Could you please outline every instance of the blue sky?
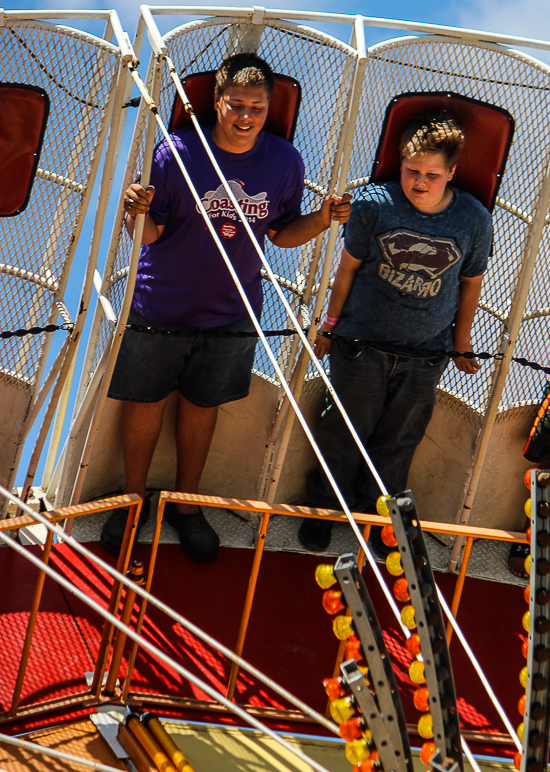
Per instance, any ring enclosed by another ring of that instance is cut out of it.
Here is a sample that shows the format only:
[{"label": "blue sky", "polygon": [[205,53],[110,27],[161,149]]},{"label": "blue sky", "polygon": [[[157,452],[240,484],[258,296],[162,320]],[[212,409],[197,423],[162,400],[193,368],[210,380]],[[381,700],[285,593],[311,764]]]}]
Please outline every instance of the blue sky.
[{"label": "blue sky", "polygon": [[[340,0],[336,3],[325,0],[276,0],[270,7],[355,14],[378,17],[401,19],[485,30],[541,39],[550,39],[550,16],[547,2],[543,0],[456,0],[439,2],[435,0],[391,0],[367,2],[363,0]],[[89,10],[113,8],[118,12],[123,26],[132,39],[137,21],[140,4],[139,0],[117,0],[113,3],[88,0],[31,0],[31,2],[14,2],[5,6],[6,10],[32,9],[41,10],[85,9]],[[78,250],[66,298],[71,312],[75,313],[87,254],[94,206],[93,202]],[[367,44],[398,36],[404,33],[387,30],[367,28]],[[17,484],[20,485],[25,473],[32,445],[39,426],[38,422],[29,437],[17,478]],[[348,26],[336,24],[322,27],[325,31],[347,42],[350,30]],[[160,31],[165,32],[181,23],[181,17],[159,17]],[[103,23],[71,21],[70,25],[101,34]],[[126,155],[122,150],[119,166],[119,176],[114,185],[115,195],[120,187],[120,175]],[[125,144],[127,148],[135,112],[128,116]],[[529,54],[550,62],[550,56],[530,49]],[[140,59],[146,64],[148,58],[147,43]],[[99,259],[102,263],[107,243],[107,236]],[[41,466],[36,481],[41,481]],[[231,2],[221,2],[220,5],[229,6]],[[163,5],[176,5],[167,1]],[[109,218],[107,230],[111,231]]]}]

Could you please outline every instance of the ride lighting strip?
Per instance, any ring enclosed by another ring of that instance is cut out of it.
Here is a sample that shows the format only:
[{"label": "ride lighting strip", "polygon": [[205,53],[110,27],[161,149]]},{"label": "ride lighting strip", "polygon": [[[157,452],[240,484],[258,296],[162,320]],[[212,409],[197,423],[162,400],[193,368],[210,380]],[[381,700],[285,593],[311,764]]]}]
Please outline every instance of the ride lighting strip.
[{"label": "ride lighting strip", "polygon": [[179,664],[154,645],[123,623],[115,616],[107,611],[99,604],[79,589],[63,576],[46,564],[42,560],[20,545],[12,538],[0,531],[0,542],[8,546],[31,562],[39,569],[99,614],[111,624],[141,646],[150,654],[202,690],[214,700],[254,727],[270,737],[303,762],[318,772],[331,772],[323,766],[289,743],[282,737],[235,703],[232,702],[210,685]]},{"label": "ride lighting strip", "polygon": [[384,771],[412,772],[413,766],[405,718],[393,669],[384,641],[382,631],[364,581],[352,554],[341,555],[334,567],[334,575],[338,581],[347,605],[352,615],[354,629],[361,642],[362,650],[368,665],[368,678],[375,691],[374,697],[365,683],[365,678],[353,659],[343,663],[341,669],[343,679],[350,689],[372,735]]},{"label": "ride lighting strip", "polygon": [[549,692],[550,670],[550,617],[548,605],[550,601],[550,471],[531,470],[531,552],[529,624],[525,710],[523,722],[523,746],[520,768],[521,772],[546,772],[548,762],[550,718],[550,697]]},{"label": "ride lighting strip", "polygon": [[444,621],[425,542],[411,491],[406,491],[386,501],[391,516],[392,524],[407,582],[422,654],[426,681],[429,694],[429,710],[433,720],[433,740],[443,757],[449,757],[459,762],[460,770],[464,769],[460,749],[460,729],[458,708]]}]

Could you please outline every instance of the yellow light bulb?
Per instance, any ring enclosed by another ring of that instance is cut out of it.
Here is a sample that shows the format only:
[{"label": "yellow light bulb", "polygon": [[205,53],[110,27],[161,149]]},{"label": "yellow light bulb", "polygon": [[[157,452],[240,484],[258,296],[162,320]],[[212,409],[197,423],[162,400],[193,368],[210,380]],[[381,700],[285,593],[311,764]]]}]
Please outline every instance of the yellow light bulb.
[{"label": "yellow light bulb", "polygon": [[345,753],[346,757],[350,763],[355,764],[365,760],[369,757],[370,753],[364,739],[348,742],[345,746]]},{"label": "yellow light bulb", "polygon": [[416,628],[415,615],[414,607],[411,605],[405,605],[401,610],[401,619],[403,623],[408,629],[412,630]]},{"label": "yellow light bulb", "polygon": [[388,496],[380,496],[377,500],[376,505],[376,509],[378,514],[383,517],[390,517],[390,514],[387,502],[390,497]]},{"label": "yellow light bulb", "polygon": [[335,700],[330,703],[330,712],[331,716],[336,723],[340,724],[350,719],[354,715],[355,711],[352,698],[351,696],[347,696]]},{"label": "yellow light bulb", "polygon": [[426,713],[419,718],[418,725],[418,732],[422,738],[428,740],[433,738],[433,721],[432,717],[430,713]]},{"label": "yellow light bulb", "polygon": [[337,581],[334,575],[334,567],[331,565],[325,564],[321,564],[317,566],[315,573],[315,578],[318,585],[323,589],[328,589],[336,583]]},{"label": "yellow light bulb", "polygon": [[352,624],[352,617],[339,615],[333,620],[333,630],[335,635],[338,639],[343,641],[348,639],[350,636],[354,635],[354,630]]},{"label": "yellow light bulb", "polygon": [[414,660],[409,667],[409,676],[412,682],[416,684],[422,684],[426,682],[425,673],[425,668],[424,663],[418,660]]},{"label": "yellow light bulb", "polygon": [[531,573],[531,556],[529,555],[525,558],[524,563],[524,567],[527,574],[530,575]]},{"label": "yellow light bulb", "polygon": [[525,515],[530,518],[532,513],[531,506],[531,498],[530,498],[525,502],[524,509]]},{"label": "yellow light bulb", "polygon": [[527,674],[528,670],[526,665],[520,672],[519,680],[520,680],[521,685],[525,688],[527,684]]},{"label": "yellow light bulb", "polygon": [[524,725],[523,721],[522,723],[519,724],[517,728],[517,734],[520,741],[521,742],[523,741]]},{"label": "yellow light bulb", "polygon": [[523,615],[522,620],[522,625],[525,631],[529,633],[530,612],[528,611]]},{"label": "yellow light bulb", "polygon": [[404,573],[399,552],[392,552],[387,556],[386,561],[386,565],[388,572],[394,576],[399,576]]}]

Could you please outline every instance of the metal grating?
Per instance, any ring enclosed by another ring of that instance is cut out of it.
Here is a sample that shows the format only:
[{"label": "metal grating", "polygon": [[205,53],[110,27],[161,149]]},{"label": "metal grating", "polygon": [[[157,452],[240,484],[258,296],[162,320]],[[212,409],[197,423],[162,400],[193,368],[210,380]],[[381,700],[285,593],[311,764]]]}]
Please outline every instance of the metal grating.
[{"label": "metal grating", "polygon": [[[494,253],[484,283],[480,307],[474,323],[473,344],[477,350],[496,352],[500,347],[503,325],[509,314],[524,254],[524,249],[548,162],[549,147],[544,128],[548,122],[550,103],[550,68],[525,55],[494,46],[428,37],[390,41],[370,48],[349,176],[351,183],[369,174],[373,161],[386,107],[394,95],[411,91],[451,91],[501,106],[512,114],[516,122],[516,130],[494,215],[495,239]],[[443,376],[438,397],[439,404],[472,422],[480,423],[489,393],[494,365],[486,364],[475,378],[461,373],[451,364]],[[507,411],[537,402],[542,375],[513,364],[501,403],[501,417],[513,414]],[[546,317],[524,323],[518,340],[517,355],[546,363],[547,331]],[[548,233],[542,241],[526,313],[532,313],[548,295]]]},{"label": "metal grating", "polygon": [[[258,54],[267,60],[276,72],[290,75],[299,80],[302,86],[302,102],[294,143],[304,159],[307,179],[311,184],[305,189],[302,209],[305,213],[319,207],[323,195],[313,188],[326,189],[330,179],[338,135],[342,128],[355,58],[354,51],[343,43],[308,28],[277,22],[267,23],[264,27],[219,18],[186,24],[165,37],[169,53],[180,75],[216,69],[223,58],[237,50],[238,40],[256,42]],[[311,243],[301,248],[281,250],[266,241],[266,254],[274,271],[282,280],[287,298],[294,309],[298,310],[300,296],[303,290],[312,247]],[[125,285],[125,270],[130,260],[131,242],[125,231],[120,238],[110,275],[108,297],[117,315],[121,307]],[[285,328],[289,326],[285,311],[270,282],[264,281],[263,329]],[[165,68],[161,89],[159,112],[164,122],[168,125],[175,89]],[[99,334],[92,370],[96,368],[103,352],[110,339],[111,330],[104,320]],[[259,345],[254,366],[257,372],[267,378],[274,377],[273,369],[263,349]],[[142,159],[143,124],[137,134],[137,157],[130,164],[131,176],[138,177]],[[271,339],[281,365],[285,366],[287,342]],[[156,142],[161,138],[157,131]]]},{"label": "metal grating", "polygon": [[[3,53],[0,63],[0,81],[31,84],[42,87],[50,97],[51,107],[37,174],[27,209],[19,216],[0,219],[2,250],[0,261],[0,290],[3,298],[0,325],[1,331],[46,324],[58,317],[54,301],[62,297],[71,258],[76,229],[80,226],[82,217],[82,196],[87,187],[119,60],[118,49],[91,35],[65,27],[29,22],[3,27],[0,31],[0,44]],[[45,335],[2,340],[0,346],[0,377],[7,378],[30,391],[39,377],[39,368],[47,353]]]}]

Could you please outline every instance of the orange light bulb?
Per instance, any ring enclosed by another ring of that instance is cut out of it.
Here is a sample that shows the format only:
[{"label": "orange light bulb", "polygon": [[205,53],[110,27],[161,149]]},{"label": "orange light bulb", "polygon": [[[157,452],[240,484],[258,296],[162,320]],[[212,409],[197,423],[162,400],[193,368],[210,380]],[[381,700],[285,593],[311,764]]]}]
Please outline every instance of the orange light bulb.
[{"label": "orange light bulb", "polygon": [[399,576],[403,574],[404,570],[402,566],[399,552],[392,552],[387,556],[386,561],[386,566],[390,574],[394,576]]},{"label": "orange light bulb", "polygon": [[393,526],[391,525],[387,525],[382,528],[381,535],[382,540],[385,545],[389,547],[397,547],[397,540],[395,536]]},{"label": "orange light bulb", "polygon": [[322,604],[325,610],[328,614],[333,615],[345,608],[341,600],[342,591],[334,590],[326,590],[323,595]]},{"label": "orange light bulb", "polygon": [[410,655],[414,657],[418,656],[421,652],[420,647],[420,639],[418,633],[413,633],[407,640],[405,645]]},{"label": "orange light bulb", "polygon": [[346,757],[350,763],[355,764],[359,762],[364,761],[369,758],[370,752],[364,739],[348,742],[345,744],[345,753]]},{"label": "orange light bulb", "polygon": [[353,772],[375,772],[376,768],[375,764],[375,760],[373,758],[374,753],[371,753],[371,757],[354,765]]},{"label": "orange light bulb", "polygon": [[520,698],[517,705],[518,709],[518,711],[522,717],[523,715],[524,717],[526,700],[526,696],[524,693]]},{"label": "orange light bulb", "polygon": [[331,565],[325,564],[321,564],[317,566],[315,573],[315,578],[318,585],[323,589],[328,589],[336,583],[337,581],[334,575],[334,567]]},{"label": "orange light bulb", "polygon": [[360,661],[363,657],[360,640],[355,636],[351,636],[346,642],[344,650],[344,662],[350,659],[354,659],[356,662]]},{"label": "orange light bulb", "polygon": [[424,663],[418,660],[414,660],[411,664],[409,668],[409,676],[412,682],[419,685],[426,682],[425,673],[425,668]]},{"label": "orange light bulb", "polygon": [[530,469],[529,469],[525,472],[524,479],[524,483],[526,487],[530,490],[531,486],[531,471],[538,471],[538,469],[534,468]]},{"label": "orange light bulb", "polygon": [[410,595],[408,589],[408,582],[404,577],[400,577],[402,578],[397,579],[394,585],[393,589],[396,599],[402,602],[406,602],[410,600]]},{"label": "orange light bulb", "polygon": [[414,704],[417,710],[425,712],[429,710],[429,693],[427,687],[422,687],[415,691],[413,697]]},{"label": "orange light bulb", "polygon": [[522,620],[522,625],[525,631],[529,633],[530,612],[528,611],[523,615]]},{"label": "orange light bulb", "polygon": [[422,715],[418,722],[418,731],[421,737],[428,740],[433,738],[433,721],[432,717],[430,713],[425,713],[427,714]]},{"label": "orange light bulb", "polygon": [[340,724],[349,719],[354,715],[355,711],[352,696],[346,696],[330,702],[330,708],[329,708],[331,716],[336,723]]},{"label": "orange light bulb", "polygon": [[357,740],[362,739],[364,732],[364,723],[361,716],[356,716],[340,724],[339,729],[340,737],[347,742],[351,742]]},{"label": "orange light bulb", "polygon": [[405,605],[401,610],[401,619],[403,623],[407,628],[412,630],[416,628],[415,615],[414,607],[411,605]]},{"label": "orange light bulb", "polygon": [[527,682],[527,666],[525,666],[520,672],[520,673],[519,679],[521,684],[525,689]]},{"label": "orange light bulb", "polygon": [[528,657],[528,652],[529,642],[527,638],[525,638],[522,644],[522,653],[525,659]]},{"label": "orange light bulb", "polygon": [[531,527],[529,526],[526,530],[525,534],[526,536],[526,540],[530,545],[531,539]]},{"label": "orange light bulb", "polygon": [[531,603],[530,602],[530,587],[528,584],[524,589],[524,599],[527,604]]},{"label": "orange light bulb", "polygon": [[344,696],[346,694],[346,690],[344,686],[341,678],[337,677],[335,678],[329,678],[323,680],[323,686],[329,700],[332,701]]},{"label": "orange light bulb", "polygon": [[420,754],[420,759],[425,765],[429,766],[431,758],[432,758],[436,750],[436,744],[432,741],[426,741],[422,746]]},{"label": "orange light bulb", "polygon": [[521,764],[521,752],[517,751],[514,755],[514,765],[517,770],[520,770]]},{"label": "orange light bulb", "polygon": [[333,630],[335,635],[338,639],[343,641],[355,634],[352,624],[352,616],[344,616],[340,615],[333,620]]},{"label": "orange light bulb", "polygon": [[379,515],[383,517],[390,517],[390,513],[387,504],[387,500],[391,497],[387,496],[381,496],[377,499],[376,506],[376,510]]}]

